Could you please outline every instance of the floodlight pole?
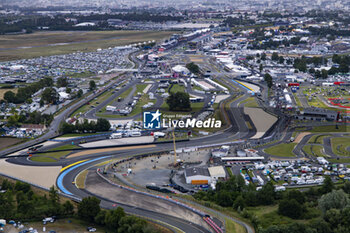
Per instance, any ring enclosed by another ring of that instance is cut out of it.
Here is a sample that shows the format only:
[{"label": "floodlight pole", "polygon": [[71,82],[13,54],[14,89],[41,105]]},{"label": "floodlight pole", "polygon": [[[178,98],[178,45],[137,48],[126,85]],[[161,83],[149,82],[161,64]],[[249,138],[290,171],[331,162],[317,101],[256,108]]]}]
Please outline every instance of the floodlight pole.
[{"label": "floodlight pole", "polygon": [[174,130],[175,132],[175,128],[174,126],[172,133],[173,139],[174,153],[174,167],[176,164],[176,148],[175,137]]}]

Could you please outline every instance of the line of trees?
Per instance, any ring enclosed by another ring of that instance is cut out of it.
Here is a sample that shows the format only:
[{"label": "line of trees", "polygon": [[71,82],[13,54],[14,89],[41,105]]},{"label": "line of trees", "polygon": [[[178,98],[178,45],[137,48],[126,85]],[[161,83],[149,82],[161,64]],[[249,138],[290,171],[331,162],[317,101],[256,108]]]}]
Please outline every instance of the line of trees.
[{"label": "line of trees", "polygon": [[121,233],[129,232],[136,233],[156,233],[159,231],[146,222],[146,221],[134,216],[130,216],[125,214],[124,210],[120,207],[114,210],[102,210],[100,207],[100,200],[95,197],[88,197],[83,199],[77,206],[77,212],[75,212],[75,208],[71,201],[62,202],[58,193],[58,191],[53,185],[50,189],[48,195],[39,195],[34,192],[29,184],[18,181],[14,184],[6,179],[1,183],[1,190],[5,190],[5,192],[0,194],[0,217],[8,220],[31,221],[40,221],[44,218],[51,216],[56,216],[57,218],[78,217],[82,220],[90,223],[94,223],[107,228],[110,232]]},{"label": "line of trees", "polygon": [[[45,87],[51,87],[53,86],[53,82],[52,78],[44,78],[39,81],[26,86],[26,87],[19,88],[16,94],[12,91],[8,91],[4,93],[4,99],[9,103],[13,103],[18,104],[23,103],[30,100],[32,95],[41,89]],[[45,99],[49,102],[52,101],[51,97],[52,91],[48,90],[46,95],[47,99]]]},{"label": "line of trees", "polygon": [[75,125],[64,122],[60,128],[60,132],[64,134],[71,133],[88,133],[101,132],[108,131],[112,127],[111,126],[108,120],[102,118],[98,118],[96,123],[95,121],[89,121],[85,118],[83,123],[76,122],[76,124]]},{"label": "line of trees", "polygon": [[95,197],[87,197],[82,200],[78,205],[78,216],[82,219],[99,225],[104,226],[112,232],[119,233],[131,232],[134,233],[157,233],[157,230],[148,225],[146,221],[134,216],[130,216],[125,214],[123,208],[119,207],[113,210],[101,210],[100,206],[100,200]]},{"label": "line of trees", "polygon": [[72,203],[68,201],[61,203],[59,195],[57,190],[52,186],[47,197],[46,195],[41,196],[34,193],[29,184],[23,183],[18,181],[14,184],[5,179],[2,183],[1,189],[7,191],[4,193],[0,193],[0,217],[8,220],[12,219],[24,221],[22,220],[40,220],[46,217],[50,216],[65,217],[69,217],[73,216],[74,212],[74,207]]},{"label": "line of trees", "polygon": [[19,114],[15,112],[15,113],[8,118],[7,123],[8,121],[8,126],[17,126],[21,124],[27,123],[28,124],[43,124],[47,126],[49,126],[54,118],[55,117],[51,114],[43,114],[39,112],[35,111],[31,113],[26,113],[22,112]]},{"label": "line of trees", "polygon": [[[323,185],[317,188],[313,187],[306,191],[302,192],[294,189],[283,192],[276,192],[273,185],[270,181],[257,191],[254,184],[245,185],[243,177],[239,176],[232,176],[226,181],[217,183],[215,191],[211,190],[207,192],[200,191],[194,195],[195,198],[201,200],[209,202],[213,202],[223,207],[230,207],[240,213],[242,217],[249,219],[257,232],[262,233],[301,233],[327,233],[332,232],[341,233],[349,232],[344,229],[350,229],[350,202],[349,198],[350,190],[350,182],[347,180],[341,188],[337,188],[329,176],[326,177]],[[259,218],[255,215],[254,211],[249,211],[247,207],[262,206],[273,205],[278,204],[277,214],[298,220],[310,220],[307,224],[303,224],[296,221],[292,224],[287,224],[271,225],[263,230],[262,225],[269,225],[272,223],[260,222]]]}]

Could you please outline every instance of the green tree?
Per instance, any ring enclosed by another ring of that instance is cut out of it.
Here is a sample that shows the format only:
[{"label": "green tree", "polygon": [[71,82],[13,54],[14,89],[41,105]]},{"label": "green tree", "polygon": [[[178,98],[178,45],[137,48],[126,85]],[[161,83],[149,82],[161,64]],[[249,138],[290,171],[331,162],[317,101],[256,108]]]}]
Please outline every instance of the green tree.
[{"label": "green tree", "polygon": [[272,60],[274,61],[278,61],[279,60],[279,56],[277,52],[273,52],[272,56],[271,57]]},{"label": "green tree", "polygon": [[195,74],[198,74],[200,70],[199,71],[199,66],[196,64],[192,62],[187,64],[186,63],[186,68],[191,72]]},{"label": "green tree", "polygon": [[112,127],[111,126],[108,120],[103,118],[98,118],[97,121],[95,128],[96,126],[96,131],[110,131],[108,130]]},{"label": "green tree", "polygon": [[296,199],[286,200],[284,199],[279,203],[278,212],[279,214],[295,219],[301,218],[303,211],[302,205],[295,200]]},{"label": "green tree", "polygon": [[60,199],[59,197],[58,190],[53,186],[51,186],[49,192],[49,199],[53,205],[57,205],[58,204]]},{"label": "green tree", "polygon": [[264,79],[266,82],[268,87],[271,88],[273,85],[272,76],[268,73],[266,73],[264,77]]},{"label": "green tree", "polygon": [[15,126],[19,125],[19,121],[20,117],[17,113],[15,113],[9,117],[7,122],[8,126]]},{"label": "green tree", "polygon": [[63,211],[65,215],[70,216],[74,214],[74,208],[73,204],[69,201],[66,201],[63,205]]},{"label": "green tree", "polygon": [[78,216],[82,219],[84,220],[93,222],[95,218],[101,210],[99,204],[100,206],[100,201],[98,198],[94,197],[85,197],[87,198],[83,198],[82,200],[78,205]]},{"label": "green tree", "polygon": [[290,199],[288,200],[295,199],[297,201],[299,202],[297,203],[304,204],[306,200],[306,199],[304,194],[298,190],[291,190],[286,193],[286,199]]},{"label": "green tree", "polygon": [[60,87],[67,87],[68,83],[68,79],[64,77],[65,78],[59,78],[57,81],[57,86]]},{"label": "green tree", "polygon": [[80,88],[79,91],[77,93],[77,98],[81,98],[83,94],[83,92]]},{"label": "green tree", "polygon": [[107,211],[105,210],[101,210],[96,216],[94,220],[97,224],[101,225],[105,225],[105,220],[107,213]]},{"label": "green tree", "polygon": [[9,103],[15,103],[16,101],[16,97],[15,93],[11,91],[6,91],[8,92],[5,92],[4,96],[4,100],[5,100]]},{"label": "green tree", "polygon": [[235,200],[233,206],[233,207],[236,211],[239,207],[241,210],[244,209],[246,206],[245,201],[243,197],[241,196],[243,195],[239,195]]},{"label": "green tree", "polygon": [[341,64],[340,62],[339,68],[339,72],[344,73],[349,73],[349,65],[347,63],[343,62]]},{"label": "green tree", "polygon": [[133,233],[142,233],[146,232],[144,230],[147,224],[147,222],[146,221],[141,219],[134,216],[126,216],[122,218],[121,217],[120,223],[119,221],[120,226],[118,230],[118,233],[132,232]]},{"label": "green tree", "polygon": [[169,110],[174,111],[187,111],[191,109],[190,98],[188,93],[181,92],[173,93],[171,92],[169,97],[168,97],[166,101],[169,107]]},{"label": "green tree", "polygon": [[91,90],[95,90],[96,88],[96,84],[94,80],[91,80],[89,83],[89,89]]},{"label": "green tree", "polygon": [[261,64],[260,63],[259,68],[260,74],[263,70],[263,65]]},{"label": "green tree", "polygon": [[325,214],[327,210],[332,209],[342,209],[346,207],[349,203],[349,200],[346,193],[342,190],[333,190],[332,192],[322,195],[320,199],[318,201],[318,205],[322,212]]},{"label": "green tree", "polygon": [[327,193],[331,192],[334,188],[334,184],[330,176],[326,176],[323,184],[321,188],[321,190],[323,193]]},{"label": "green tree", "polygon": [[58,100],[58,95],[57,91],[53,88],[47,88],[43,91],[42,96],[42,98],[45,102],[53,104],[57,104],[56,103]]},{"label": "green tree", "polygon": [[345,181],[343,188],[344,192],[348,194],[350,194],[350,181]]},{"label": "green tree", "polygon": [[108,211],[105,217],[105,223],[107,227],[115,232],[117,232],[119,227],[120,227],[119,223],[122,218],[125,217],[125,213],[123,209],[120,207],[118,207],[118,208],[114,210]]},{"label": "green tree", "polygon": [[233,204],[233,203],[232,197],[229,191],[223,190],[219,190],[221,191],[218,191],[216,199],[216,202],[220,205],[224,207],[232,206]]},{"label": "green tree", "polygon": [[285,57],[281,56],[279,57],[279,61],[277,61],[281,64],[284,64],[285,59],[283,58]]}]

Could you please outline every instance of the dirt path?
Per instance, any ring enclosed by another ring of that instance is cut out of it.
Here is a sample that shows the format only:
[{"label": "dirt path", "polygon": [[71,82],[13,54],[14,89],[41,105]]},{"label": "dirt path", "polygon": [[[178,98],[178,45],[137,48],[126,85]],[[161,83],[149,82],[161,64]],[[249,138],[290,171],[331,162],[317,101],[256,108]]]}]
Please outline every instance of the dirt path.
[{"label": "dirt path", "polygon": [[299,134],[298,135],[295,139],[294,142],[296,143],[300,143],[303,138],[308,135],[312,133],[309,132],[303,132]]}]

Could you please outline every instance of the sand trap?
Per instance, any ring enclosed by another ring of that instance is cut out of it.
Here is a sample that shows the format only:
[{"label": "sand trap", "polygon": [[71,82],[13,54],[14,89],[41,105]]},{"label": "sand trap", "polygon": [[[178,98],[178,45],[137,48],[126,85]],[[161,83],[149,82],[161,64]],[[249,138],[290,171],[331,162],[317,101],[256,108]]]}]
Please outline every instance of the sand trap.
[{"label": "sand trap", "polygon": [[217,97],[216,95],[215,103],[219,103],[223,100],[231,96],[229,95],[218,95]]},{"label": "sand trap", "polygon": [[241,80],[241,83],[245,85],[254,90],[254,92],[259,92],[260,91],[260,87],[252,84],[251,83],[243,82]]},{"label": "sand trap", "polygon": [[144,95],[145,94],[148,92],[152,85],[150,84],[147,86],[146,87],[143,91]]},{"label": "sand trap", "polygon": [[309,132],[304,132],[300,133],[295,139],[294,142],[296,143],[300,143],[303,138],[308,135],[312,133]]},{"label": "sand trap", "polygon": [[127,147],[111,148],[102,149],[88,150],[75,153],[68,156],[67,157],[67,158],[71,158],[80,156],[94,154],[98,153],[111,152],[123,150],[128,150],[144,148],[152,148],[157,146],[155,145],[145,145],[143,146],[131,146]]},{"label": "sand trap", "polygon": [[244,110],[245,114],[249,115],[253,123],[256,128],[257,132],[252,138],[253,139],[257,139],[262,137],[265,133],[277,120],[277,118],[267,113],[261,109],[259,108],[246,108],[245,106]]},{"label": "sand trap", "polygon": [[18,165],[6,162],[3,158],[0,161],[0,173],[6,175],[23,180],[24,181],[47,188],[50,188],[51,186],[56,184],[56,180],[59,173],[62,167],[60,166],[26,166]]},{"label": "sand trap", "polygon": [[103,140],[87,143],[81,144],[80,146],[85,148],[98,147],[107,146],[124,145],[133,144],[150,143],[154,142],[154,137],[152,136],[143,136],[141,137],[129,137],[118,139],[111,139]]}]

